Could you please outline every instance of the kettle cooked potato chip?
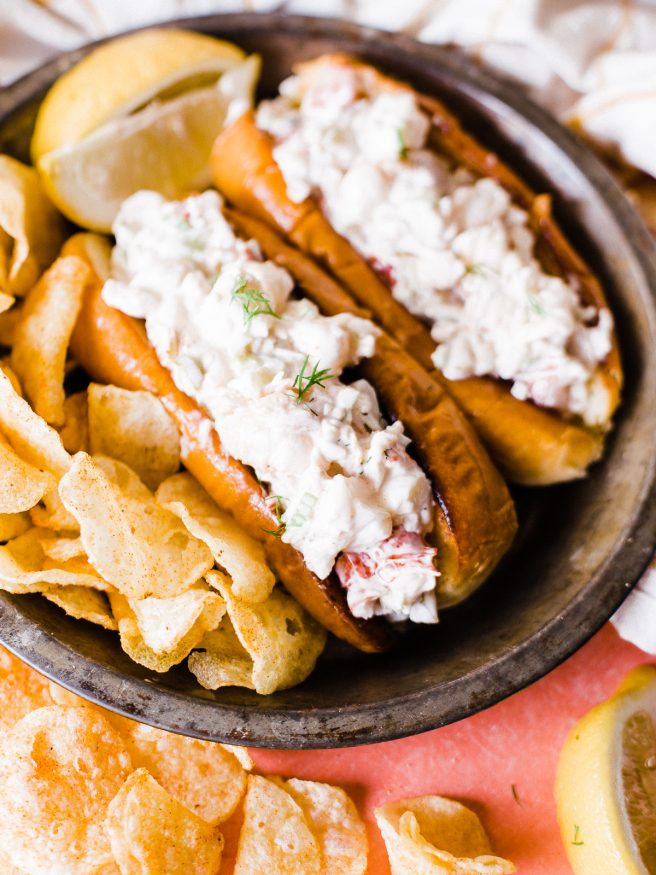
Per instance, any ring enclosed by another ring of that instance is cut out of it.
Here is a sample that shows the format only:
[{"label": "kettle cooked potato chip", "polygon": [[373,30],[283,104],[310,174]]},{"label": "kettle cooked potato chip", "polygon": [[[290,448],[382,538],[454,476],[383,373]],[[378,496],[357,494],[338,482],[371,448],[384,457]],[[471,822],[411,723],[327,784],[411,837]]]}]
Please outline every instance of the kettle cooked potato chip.
[{"label": "kettle cooked potato chip", "polygon": [[407,875],[411,872],[417,875],[506,875],[515,871],[514,865],[509,861],[492,855],[488,838],[476,814],[468,808],[455,800],[433,795],[397,801],[376,809],[375,816],[387,848],[392,875]]},{"label": "kettle cooked potato chip", "polygon": [[[222,572],[212,571],[206,574],[207,581],[221,593],[227,605],[227,613],[240,644],[252,661],[248,683],[242,683],[263,695],[298,684],[310,674],[325,644],[326,632],[298,603],[280,587],[276,588],[264,603],[250,604],[237,598],[230,580]],[[205,639],[200,645],[206,653],[193,653],[189,661],[189,667],[204,687],[217,688],[209,685],[225,677],[226,638],[223,634],[218,652],[212,649],[212,640]],[[237,664],[244,664],[243,656],[237,651]]]},{"label": "kettle cooked potato chip", "polygon": [[69,472],[60,480],[59,493],[66,508],[78,521],[85,550],[93,566],[123,595],[134,598],[153,596],[163,598],[176,596],[196,583],[214,564],[208,547],[189,533],[176,516],[160,506],[152,494],[133,471],[122,463],[103,457],[91,457],[83,452],[75,456]]},{"label": "kettle cooked potato chip", "polygon": [[[8,730],[23,717],[37,709],[52,703],[49,691],[49,683],[47,679],[36,672],[8,651],[0,646],[0,730]],[[4,874],[4,870],[0,867],[0,872]]]},{"label": "kettle cooked potato chip", "polygon": [[41,545],[42,540],[48,535],[47,530],[31,527],[28,531],[0,547],[0,588],[13,593],[39,592],[45,584],[85,586],[101,590],[107,589],[107,584],[85,561],[71,560],[64,562],[56,562],[47,558]]},{"label": "kettle cooked potato chip", "polygon": [[[180,597],[158,600],[171,603],[168,608],[171,613],[169,622],[175,633],[168,633],[167,638],[168,649],[155,649],[147,643],[136,613],[131,606],[131,601],[118,593],[110,593],[110,601],[113,614],[117,622],[122,648],[134,661],[157,672],[164,672],[184,659],[200,643],[207,632],[217,627],[225,610],[225,604],[220,597],[209,593],[204,593],[206,597],[201,604],[201,612],[197,615],[195,611],[188,614],[185,625],[179,624],[173,615],[175,611],[175,606]],[[152,633],[155,642],[160,648],[163,640],[162,632],[149,625],[146,628],[147,633]],[[161,606],[157,609],[160,615],[168,610]]]},{"label": "kettle cooked potato chip", "polygon": [[46,423],[44,419],[34,412],[29,403],[20,396],[8,375],[0,368],[0,429],[15,451],[22,459],[35,467],[49,472],[59,478],[70,468],[71,458],[64,448],[58,433]]},{"label": "kettle cooked potato chip", "polygon": [[288,793],[274,782],[258,775],[251,775],[248,779],[248,785],[244,808],[244,820],[240,836],[234,875],[308,875],[314,873],[321,875],[322,869],[319,845],[307,823],[301,808]]},{"label": "kettle cooked potato chip", "polygon": [[217,875],[220,866],[224,841],[217,828],[207,823],[182,805],[161,787],[145,768],[139,768],[130,775],[109,805],[106,824],[112,850],[122,875],[212,875]]},{"label": "kettle cooked potato chip", "polygon": [[93,280],[93,274],[85,262],[74,256],[61,257],[46,271],[27,297],[15,333],[11,357],[11,363],[36,413],[53,425],[64,425],[64,382],[66,357],[71,335],[80,310],[85,289]]},{"label": "kettle cooked potato chip", "polygon": [[216,561],[232,578],[233,591],[237,597],[245,601],[255,603],[262,602],[269,596],[275,584],[275,578],[266,561],[262,545],[249,536],[230,515],[220,509],[199,483],[187,472],[171,477],[161,484],[156,495],[158,501],[169,510],[180,517],[189,531],[208,545]]},{"label": "kettle cooked potato chip", "polygon": [[178,471],[180,464],[180,443],[178,430],[158,398],[146,391],[130,391],[110,385],[105,386],[92,383],[88,388],[88,421],[90,450],[92,454],[102,454],[127,464],[149,488],[156,489],[163,480]]},{"label": "kettle cooked potato chip", "polygon": [[0,434],[0,513],[17,513],[31,509],[42,499],[45,493],[53,484],[53,477],[20,458]]},{"label": "kettle cooked potato chip", "polygon": [[68,615],[78,619],[83,619],[107,629],[116,631],[118,627],[110,608],[107,598],[103,593],[88,587],[73,585],[55,586],[50,585],[41,587],[40,592],[50,601],[65,611]]},{"label": "kettle cooked potato chip", "polygon": [[[236,808],[246,789],[246,770],[234,752],[222,745],[167,732],[134,722],[125,738],[135,767],[145,767],[163,788],[188,809],[209,823],[216,825],[228,819]],[[253,763],[247,763],[246,767],[250,769]]]},{"label": "kettle cooked potato chip", "polygon": [[97,710],[52,705],[34,711],[22,719],[0,739],[0,797],[12,803],[4,806],[0,824],[0,845],[13,865],[30,873],[48,873],[52,875],[106,875],[113,863],[112,851],[104,826],[107,807],[131,772],[131,762],[123,740]]},{"label": "kettle cooked potato chip", "polygon": [[329,875],[364,875],[367,869],[368,847],[366,829],[353,802],[343,789],[328,784],[291,778],[285,781],[278,779],[279,785],[289,793],[303,811],[307,822],[318,843],[322,861],[322,871]]},{"label": "kettle cooked potato chip", "polygon": [[45,268],[54,260],[63,240],[66,226],[61,216],[44,193],[35,170],[6,155],[0,155],[0,289],[13,295],[23,296],[32,288]]}]

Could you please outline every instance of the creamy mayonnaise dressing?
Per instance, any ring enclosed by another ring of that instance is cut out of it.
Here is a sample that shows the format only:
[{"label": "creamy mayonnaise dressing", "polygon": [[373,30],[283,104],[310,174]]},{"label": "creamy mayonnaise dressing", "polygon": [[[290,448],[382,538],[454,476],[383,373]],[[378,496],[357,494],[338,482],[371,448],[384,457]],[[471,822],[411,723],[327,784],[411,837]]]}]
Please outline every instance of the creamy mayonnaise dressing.
[{"label": "creamy mayonnaise dressing", "polygon": [[[339,379],[343,369],[374,353],[378,330],[369,321],[346,314],[325,318],[311,301],[290,297],[295,284],[288,272],[263,258],[256,242],[239,239],[221,213],[222,199],[213,191],[174,202],[144,190],[125,200],[113,227],[117,243],[112,256],[112,273],[102,292],[107,304],[144,321],[148,337],[163,365],[169,369],[177,386],[210,413],[227,453],[253,468],[258,478],[270,487],[271,507],[279,516],[281,537],[301,552],[308,567],[322,579],[329,575],[338,556],[367,556],[365,576],[353,573],[352,562],[339,566],[353,614],[365,617],[380,613],[427,623],[436,621],[434,551],[420,537],[432,527],[433,506],[430,483],[405,449],[409,442],[399,421],[387,426],[382,418],[373,388],[363,379],[347,385]],[[408,562],[393,564],[399,544],[404,544]]]},{"label": "creamy mayonnaise dressing", "polygon": [[274,156],[284,176],[289,197],[298,203],[311,194],[317,195],[330,222],[389,280],[393,295],[414,314],[430,321],[437,346],[432,361],[451,380],[486,374],[512,382],[512,395],[582,417],[590,424],[606,423],[609,401],[595,379],[595,370],[611,350],[612,317],[608,310],[582,306],[575,285],[545,273],[534,256],[535,241],[526,212],[513,204],[507,191],[493,179],[477,179],[463,168],[454,169],[426,147],[430,123],[409,90],[370,92],[359,70],[338,64],[327,65],[320,76],[315,71],[307,87],[295,76],[283,81],[278,99],[260,104],[256,123],[275,138]]}]

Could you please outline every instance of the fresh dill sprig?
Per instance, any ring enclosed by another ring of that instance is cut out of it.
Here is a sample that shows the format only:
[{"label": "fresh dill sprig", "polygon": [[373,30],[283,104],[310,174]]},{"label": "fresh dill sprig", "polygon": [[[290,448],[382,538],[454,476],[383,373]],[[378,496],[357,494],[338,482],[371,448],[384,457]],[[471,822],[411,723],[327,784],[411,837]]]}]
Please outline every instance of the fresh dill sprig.
[{"label": "fresh dill sprig", "polygon": [[409,153],[408,147],[406,143],[403,131],[401,128],[397,128],[396,130],[399,147],[399,151],[398,155],[400,160],[407,160]]},{"label": "fresh dill sprig", "polygon": [[571,844],[575,846],[579,846],[584,845],[583,841],[579,839],[579,835],[580,827],[575,824],[574,827],[574,836]]},{"label": "fresh dill sprig", "polygon": [[300,370],[291,386],[297,390],[296,400],[299,404],[306,400],[306,396],[309,390],[315,386],[325,387],[325,381],[335,376],[327,369],[323,369],[319,370],[319,361],[315,364],[311,373],[306,373],[306,369],[309,361],[309,355],[306,355]]},{"label": "fresh dill sprig", "polygon": [[277,538],[281,538],[286,529],[286,526],[282,519],[282,515],[284,512],[283,504],[282,506],[283,497],[279,495],[273,495],[268,497],[268,501],[275,500],[273,511],[278,524],[276,529],[263,529],[264,532]]},{"label": "fresh dill sprig", "polygon": [[232,292],[232,299],[240,303],[243,311],[244,324],[248,326],[254,317],[261,315],[270,315],[277,319],[281,318],[272,308],[270,299],[261,291],[249,285],[246,279],[242,278],[237,284]]},{"label": "fresh dill sprig", "polygon": [[542,317],[546,315],[546,311],[539,300],[537,296],[534,292],[528,291],[527,293],[529,309],[537,315]]}]

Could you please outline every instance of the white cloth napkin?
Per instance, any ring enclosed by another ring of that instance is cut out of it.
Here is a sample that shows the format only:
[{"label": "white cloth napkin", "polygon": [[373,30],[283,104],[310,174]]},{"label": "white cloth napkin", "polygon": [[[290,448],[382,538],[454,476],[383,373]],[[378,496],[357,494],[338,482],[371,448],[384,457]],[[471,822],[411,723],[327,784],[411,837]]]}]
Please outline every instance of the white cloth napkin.
[{"label": "white cloth napkin", "polygon": [[[572,124],[614,156],[656,177],[656,0],[425,0],[172,0],[0,0],[0,84],[6,84],[59,52],[120,31],[168,19],[211,13],[246,11],[272,11],[340,17],[380,29],[401,30],[426,42],[458,44],[522,84],[528,93],[565,123]],[[656,562],[612,619],[621,637],[656,655]],[[636,189],[654,225],[654,182],[640,180]]]}]

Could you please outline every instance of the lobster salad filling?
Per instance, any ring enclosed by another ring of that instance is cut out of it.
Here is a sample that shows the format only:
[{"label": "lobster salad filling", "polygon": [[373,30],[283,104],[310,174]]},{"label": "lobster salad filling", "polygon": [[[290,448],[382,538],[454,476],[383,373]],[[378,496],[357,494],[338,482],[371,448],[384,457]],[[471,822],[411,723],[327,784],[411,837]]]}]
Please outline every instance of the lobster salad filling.
[{"label": "lobster salad filling", "polygon": [[408,89],[377,90],[357,67],[328,63],[305,80],[294,75],[280,85],[280,97],[261,103],[255,121],[275,139],[274,156],[286,181],[288,196],[297,203],[314,194],[330,222],[389,281],[394,297],[416,316],[429,321],[436,346],[432,361],[451,380],[487,375],[510,382],[513,396],[581,418],[589,425],[603,424],[608,416],[606,393],[600,392],[594,373],[611,350],[613,319],[608,310],[582,304],[575,283],[546,273],[535,256],[535,237],[529,226],[527,212],[513,203],[507,191],[493,179],[476,177],[464,168],[454,168],[427,147],[431,121]]},{"label": "lobster salad filling", "polygon": [[349,607],[355,616],[387,615],[391,619],[436,622],[436,550],[423,539],[432,527],[433,501],[429,480],[406,450],[409,441],[399,420],[390,425],[383,420],[373,387],[361,378],[347,384],[340,379],[343,370],[374,353],[378,330],[370,322],[347,313],[325,318],[311,301],[293,296],[294,282],[287,271],[262,257],[257,242],[239,239],[222,213],[222,199],[213,191],[172,202],[153,192],[141,191],[125,201],[116,220],[111,274],[102,291],[105,303],[143,321],[150,342],[179,389],[197,401],[211,417],[226,451],[252,469],[266,488],[278,525],[274,533],[300,551],[309,569],[323,579],[335,569],[347,593]]}]

